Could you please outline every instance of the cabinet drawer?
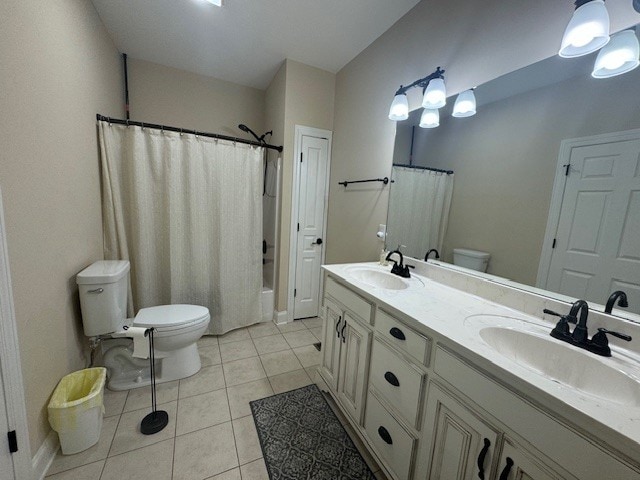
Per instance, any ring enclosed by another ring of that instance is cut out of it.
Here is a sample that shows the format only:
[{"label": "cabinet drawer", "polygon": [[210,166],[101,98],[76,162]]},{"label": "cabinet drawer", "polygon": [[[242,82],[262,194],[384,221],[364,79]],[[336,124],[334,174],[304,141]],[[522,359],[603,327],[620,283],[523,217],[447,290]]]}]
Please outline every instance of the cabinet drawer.
[{"label": "cabinet drawer", "polygon": [[376,389],[390,404],[394,406],[411,425],[418,428],[418,414],[420,410],[421,393],[423,388],[423,374],[415,367],[401,358],[389,348],[375,338],[372,351],[370,381]]},{"label": "cabinet drawer", "polygon": [[419,362],[428,365],[429,357],[431,349],[431,340],[417,333],[397,320],[381,310],[377,310],[376,315],[375,329],[392,345],[413,357]]},{"label": "cabinet drawer", "polygon": [[371,315],[372,305],[361,297],[347,288],[339,284],[329,277],[327,277],[325,285],[325,293],[329,295],[367,322],[371,324]]},{"label": "cabinet drawer", "polygon": [[381,404],[374,395],[368,392],[365,422],[365,430],[369,439],[378,453],[384,460],[399,480],[404,480],[409,478],[412,468],[412,459],[415,440],[391,415]]}]

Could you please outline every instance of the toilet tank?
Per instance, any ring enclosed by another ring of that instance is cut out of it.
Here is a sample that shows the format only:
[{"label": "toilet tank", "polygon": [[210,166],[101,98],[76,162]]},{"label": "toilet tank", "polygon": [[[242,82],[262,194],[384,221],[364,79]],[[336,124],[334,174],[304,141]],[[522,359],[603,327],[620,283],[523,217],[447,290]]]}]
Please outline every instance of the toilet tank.
[{"label": "toilet tank", "polygon": [[122,329],[126,322],[128,285],[129,261],[97,261],[77,274],[76,280],[79,287],[79,292],[83,325],[85,335],[89,337],[111,333]]},{"label": "toilet tank", "polygon": [[468,249],[458,248],[453,249],[453,264],[481,272],[486,272],[486,271],[490,257],[490,253]]}]

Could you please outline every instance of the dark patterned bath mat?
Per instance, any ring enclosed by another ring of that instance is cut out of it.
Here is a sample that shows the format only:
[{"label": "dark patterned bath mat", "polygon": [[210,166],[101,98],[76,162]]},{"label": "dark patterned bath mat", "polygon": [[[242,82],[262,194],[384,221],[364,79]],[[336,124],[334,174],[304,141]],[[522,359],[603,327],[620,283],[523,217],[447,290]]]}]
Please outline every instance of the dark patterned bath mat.
[{"label": "dark patterned bath mat", "polygon": [[252,411],[270,480],[375,480],[374,476],[316,385],[310,385],[305,387],[266,398],[249,402]]}]

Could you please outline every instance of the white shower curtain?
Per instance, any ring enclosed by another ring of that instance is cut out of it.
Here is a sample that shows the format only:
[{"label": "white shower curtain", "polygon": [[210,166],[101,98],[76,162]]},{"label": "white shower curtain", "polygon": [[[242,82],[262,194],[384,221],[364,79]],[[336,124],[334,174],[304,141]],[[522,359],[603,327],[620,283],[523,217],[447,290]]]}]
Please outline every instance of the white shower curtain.
[{"label": "white shower curtain", "polygon": [[402,250],[406,255],[416,258],[423,258],[428,249],[435,248],[441,252],[448,221],[453,188],[453,174],[448,175],[444,173],[421,169],[394,166],[392,176],[394,182],[391,187],[387,225],[387,249],[395,249],[399,243],[405,246]]},{"label": "white shower curtain", "polygon": [[106,259],[128,259],[131,264],[130,314],[144,307],[165,304],[189,303],[208,307],[212,316],[208,333],[218,334],[259,322],[261,318],[262,260],[262,148],[194,135],[99,122],[103,188],[104,251]]}]

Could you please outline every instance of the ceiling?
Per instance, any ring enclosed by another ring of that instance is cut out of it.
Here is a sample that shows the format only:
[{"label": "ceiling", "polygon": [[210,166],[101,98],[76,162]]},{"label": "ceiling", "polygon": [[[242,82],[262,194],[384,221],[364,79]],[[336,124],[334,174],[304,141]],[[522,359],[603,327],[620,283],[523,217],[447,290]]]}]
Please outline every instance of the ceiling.
[{"label": "ceiling", "polygon": [[419,0],[225,0],[222,8],[211,5],[204,0],[92,0],[100,16],[118,49],[129,56],[265,90],[285,58],[290,59],[336,73],[417,4]]}]

